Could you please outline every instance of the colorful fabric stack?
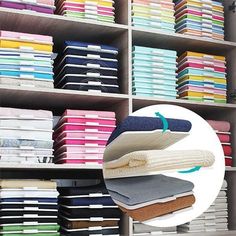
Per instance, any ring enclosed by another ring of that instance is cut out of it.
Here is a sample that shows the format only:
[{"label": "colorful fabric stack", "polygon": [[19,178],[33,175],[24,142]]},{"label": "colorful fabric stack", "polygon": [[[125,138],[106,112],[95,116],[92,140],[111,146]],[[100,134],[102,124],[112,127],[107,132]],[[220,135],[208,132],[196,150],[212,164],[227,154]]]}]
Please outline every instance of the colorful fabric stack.
[{"label": "colorful fabric stack", "polygon": [[118,236],[120,235],[119,228],[119,221],[121,216],[121,212],[118,207],[113,201],[103,184],[90,186],[80,187],[60,187],[59,190],[60,194],[59,199],[59,207],[60,217],[59,219],[61,227],[61,235],[65,236],[92,235],[103,235]]},{"label": "colorful fabric stack", "polygon": [[176,88],[176,63],[177,53],[176,51],[168,50],[153,48],[134,46],[133,49],[133,77],[132,75],[133,81],[132,83],[133,87],[132,91],[134,95],[153,97],[168,99],[175,99],[177,95]]},{"label": "colorful fabric stack", "polygon": [[65,41],[63,51],[62,49],[62,54],[58,55],[55,71],[56,76],[55,79],[55,87],[57,88],[77,90],[86,91],[98,92],[115,93],[119,93],[118,72],[118,61],[117,59],[118,49],[110,46],[92,44],[73,41]]},{"label": "colorful fabric stack", "polygon": [[232,153],[231,136],[231,126],[229,122],[225,121],[219,121],[211,120],[207,120],[207,121],[212,127],[215,131],[220,141],[221,142],[225,157],[225,165],[229,167],[232,167],[233,165]]},{"label": "colorful fabric stack", "polygon": [[53,124],[52,119],[52,112],[48,111],[40,110],[30,110],[9,108],[5,108],[1,107],[0,110],[0,163],[6,162],[31,164],[32,163],[47,163],[52,162],[53,152],[52,128]]},{"label": "colorful fabric stack", "polygon": [[54,0],[25,0],[21,1],[17,0],[1,0],[0,3],[0,7],[10,8],[14,9],[25,10],[29,11],[30,10],[36,12],[44,13],[49,14],[54,14],[55,7],[54,2]]},{"label": "colorful fabric stack", "polygon": [[165,234],[169,235],[176,234],[177,232],[177,228],[176,226],[172,227],[155,227],[147,225],[137,221],[134,221],[133,224],[133,236],[146,236],[161,235],[165,235]]},{"label": "colorful fabric stack", "polygon": [[222,1],[212,0],[207,1],[201,0],[175,0],[175,2],[176,32],[184,34],[205,37],[220,40],[224,40],[224,7]]},{"label": "colorful fabric stack", "polygon": [[53,88],[53,67],[52,54],[53,42],[51,36],[47,36],[6,31],[0,31],[1,38],[0,41],[0,84],[10,86],[42,87]]},{"label": "colorful fabric stack", "polygon": [[184,99],[198,101],[212,102],[221,103],[226,103],[227,99],[227,93],[226,82],[227,84],[226,75],[226,61],[225,57],[187,51],[183,54],[177,59],[178,63],[178,88],[177,86],[179,98]]},{"label": "colorful fabric stack", "polygon": [[57,8],[57,14],[66,16],[84,19],[100,21],[114,23],[115,21],[115,14],[114,1],[112,0],[57,0],[56,4]]},{"label": "colorful fabric stack", "polygon": [[146,1],[142,0],[132,0],[132,23],[134,26],[141,27],[157,29],[167,32],[171,32],[171,33],[175,32],[175,30],[174,3],[170,0],[164,1],[156,0],[152,1],[150,0]]},{"label": "colorful fabric stack", "polygon": [[94,111],[82,110],[66,110],[56,126],[54,134],[55,146],[54,145],[55,155],[55,163],[62,164],[68,163],[73,164],[79,164],[83,166],[92,166],[101,167],[103,162],[103,154],[108,139],[114,129],[115,129],[116,125],[115,113],[113,112]]},{"label": "colorful fabric stack", "polygon": [[29,180],[1,180],[0,183],[0,234],[3,235],[15,236],[16,235],[26,235],[45,236],[59,236],[59,226],[57,222],[58,220],[58,206],[57,201],[58,193],[56,187],[56,183],[51,181]]},{"label": "colorful fabric stack", "polygon": [[227,231],[228,229],[228,215],[227,192],[227,183],[224,179],[223,185],[219,194],[215,201],[206,212],[204,212],[201,216],[189,223],[179,226],[178,227],[178,232],[183,233],[192,233],[216,231]]}]

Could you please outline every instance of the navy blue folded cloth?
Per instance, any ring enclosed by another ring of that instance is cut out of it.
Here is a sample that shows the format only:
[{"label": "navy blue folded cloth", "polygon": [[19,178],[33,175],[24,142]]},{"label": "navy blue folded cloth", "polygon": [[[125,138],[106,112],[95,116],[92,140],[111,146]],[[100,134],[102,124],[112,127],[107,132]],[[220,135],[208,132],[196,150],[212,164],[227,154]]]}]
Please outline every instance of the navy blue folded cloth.
[{"label": "navy blue folded cloth", "polygon": [[111,206],[115,205],[115,204],[111,197],[89,197],[91,198],[84,197],[80,197],[78,198],[59,198],[59,204],[73,206],[81,206],[98,205]]},{"label": "navy blue folded cloth", "polygon": [[47,223],[57,223],[58,221],[58,219],[56,218],[47,218],[47,216],[46,216],[43,218],[39,218],[35,216],[30,218],[24,218],[26,217],[18,218],[17,216],[13,216],[10,218],[1,218],[0,216],[0,224],[23,224],[25,222],[30,222]]},{"label": "navy blue folded cloth", "polygon": [[61,196],[70,196],[83,195],[100,194],[108,194],[108,190],[107,190],[105,185],[102,183],[100,184],[88,186],[78,187],[58,187],[58,190]]},{"label": "navy blue folded cloth", "polygon": [[23,208],[21,212],[18,208],[18,210],[5,211],[1,210],[0,213],[1,218],[3,216],[23,216],[27,214],[30,214],[35,215],[35,214],[39,216],[57,216],[58,214],[58,212],[56,211],[51,211],[51,209],[50,209],[46,211],[38,210],[39,211],[31,210],[33,211],[29,210],[23,211]]},{"label": "navy blue folded cloth", "polygon": [[91,208],[70,208],[62,206],[60,206],[59,209],[59,213],[69,218],[88,218],[92,217],[115,218],[120,218],[121,216],[121,211],[118,207],[116,208],[99,208],[95,209]]},{"label": "navy blue folded cloth", "polygon": [[40,204],[22,204],[18,203],[10,204],[5,203],[0,205],[0,210],[3,209],[23,209],[27,207],[32,207],[36,208],[37,207],[39,209],[54,209],[54,210],[58,209],[58,205],[54,205]]},{"label": "navy blue folded cloth", "polygon": [[15,202],[33,201],[38,201],[38,202],[47,204],[48,203],[57,203],[58,201],[58,199],[56,198],[32,198],[26,197],[28,198],[8,198],[0,199],[0,204]]},{"label": "navy blue folded cloth", "polygon": [[[125,120],[118,125],[111,135],[108,141],[108,144],[112,142],[115,139],[121,134],[128,131],[151,131],[161,129],[163,129],[163,123],[161,119],[157,117],[144,117],[132,116],[128,116]],[[181,132],[189,132],[191,129],[192,125],[190,121],[186,120],[175,119],[167,118],[168,124],[168,128],[170,131]]]},{"label": "navy blue folded cloth", "polygon": [[71,232],[65,230],[61,230],[61,235],[70,236],[82,236],[99,235],[108,235],[110,236],[115,235],[119,235],[119,229],[117,228],[109,228],[111,229],[107,228],[109,229],[95,230],[83,230]]}]

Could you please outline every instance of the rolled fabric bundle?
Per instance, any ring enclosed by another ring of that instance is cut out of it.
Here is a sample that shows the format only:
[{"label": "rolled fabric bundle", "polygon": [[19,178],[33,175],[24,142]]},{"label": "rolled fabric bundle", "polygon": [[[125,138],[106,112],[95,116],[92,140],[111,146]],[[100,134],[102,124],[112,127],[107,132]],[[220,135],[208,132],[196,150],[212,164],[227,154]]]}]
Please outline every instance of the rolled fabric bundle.
[{"label": "rolled fabric bundle", "polygon": [[226,121],[221,121],[211,120],[207,120],[207,121],[212,128],[217,131],[222,132],[229,132],[230,130],[230,123]]},{"label": "rolled fabric bundle", "polygon": [[225,157],[226,156],[231,156],[232,152],[232,147],[229,145],[222,145]]},{"label": "rolled fabric bundle", "polygon": [[[163,123],[161,119],[157,117],[145,117],[129,116],[119,125],[118,125],[111,135],[108,141],[108,144],[112,142],[115,139],[121,134],[128,131],[151,131],[159,129],[163,129]],[[191,129],[192,125],[190,121],[177,119],[173,119],[167,118],[168,124],[168,128],[170,131],[183,132],[189,132]]]},{"label": "rolled fabric bundle", "polygon": [[191,168],[197,166],[207,167],[212,166],[215,160],[214,156],[211,152],[203,150],[178,150],[174,151],[162,150],[149,150],[147,151],[137,151],[129,153],[116,160],[104,163],[104,174],[105,178],[123,178],[131,176],[136,176],[149,174],[155,172],[166,171],[180,169]]}]

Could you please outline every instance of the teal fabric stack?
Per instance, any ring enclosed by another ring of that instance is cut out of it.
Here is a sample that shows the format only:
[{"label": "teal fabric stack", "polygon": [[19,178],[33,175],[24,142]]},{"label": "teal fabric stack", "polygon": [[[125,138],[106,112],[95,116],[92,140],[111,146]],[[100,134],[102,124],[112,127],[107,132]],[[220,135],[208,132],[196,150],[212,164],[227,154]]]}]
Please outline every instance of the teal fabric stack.
[{"label": "teal fabric stack", "polygon": [[133,46],[133,59],[132,63],[133,67],[132,80],[132,89],[133,95],[153,97],[161,98],[166,99],[175,99],[177,95],[176,88],[176,63],[177,53],[176,51],[161,49],[145,47],[137,46]]},{"label": "teal fabric stack", "polygon": [[175,24],[174,9],[174,3],[170,0],[164,0],[166,1],[158,0],[146,0],[148,1],[140,0],[132,0],[132,23],[134,26],[141,27],[156,29],[163,31],[172,33],[175,32],[174,28]]}]

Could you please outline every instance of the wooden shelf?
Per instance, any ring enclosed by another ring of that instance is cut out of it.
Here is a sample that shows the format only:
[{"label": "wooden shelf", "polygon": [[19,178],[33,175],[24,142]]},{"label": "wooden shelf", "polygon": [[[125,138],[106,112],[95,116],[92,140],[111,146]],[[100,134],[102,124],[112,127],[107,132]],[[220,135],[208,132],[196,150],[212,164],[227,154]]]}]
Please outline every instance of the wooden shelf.
[{"label": "wooden shelf", "polygon": [[117,104],[128,99],[128,95],[120,94],[96,93],[87,92],[71,90],[57,89],[32,88],[0,86],[0,106],[5,106],[20,107],[40,109],[49,109],[54,110],[58,109],[63,111],[67,108],[76,108],[81,107],[81,109],[87,108],[96,109],[108,109],[109,107],[113,107]]},{"label": "wooden shelf", "polygon": [[212,111],[210,110],[217,111],[215,110],[222,111],[236,109],[236,104],[228,104],[230,103],[225,104],[217,103],[197,102],[180,99],[171,100],[164,99],[152,98],[136,96],[132,96],[133,102],[133,106],[134,110],[137,110],[143,107],[151,105],[160,104],[166,104],[179,105],[193,110],[197,112],[202,111]]},{"label": "wooden shelf", "polygon": [[133,44],[138,45],[161,48],[164,48],[176,50],[181,53],[187,50],[191,50],[200,52],[204,52],[216,54],[227,55],[227,52],[233,49],[236,49],[236,42],[223,41],[192,36],[185,35],[177,33],[165,33],[159,30],[153,30],[145,29],[137,27],[132,27]]},{"label": "wooden shelf", "polygon": [[54,179],[59,178],[65,178],[63,179],[72,178],[86,179],[93,178],[102,178],[102,168],[95,166],[85,167],[81,167],[81,165],[63,164],[65,165],[47,164],[13,164],[3,163],[5,164],[0,164],[0,168],[1,178],[5,178],[9,176],[11,176],[11,178],[18,178],[18,176],[22,175],[22,171],[24,171],[24,175],[27,177],[29,174],[30,178],[48,178],[49,176]]},{"label": "wooden shelf", "polygon": [[95,42],[104,41],[115,39],[121,34],[127,30],[128,26],[120,24],[98,22],[90,20],[84,20],[76,18],[71,18],[59,15],[54,15],[41,13],[30,11],[19,10],[7,8],[0,7],[0,26],[1,30],[15,31],[19,32],[32,33],[38,33],[52,36],[57,39],[56,43],[60,45],[63,41],[68,40],[82,40],[86,41],[89,39]]}]

